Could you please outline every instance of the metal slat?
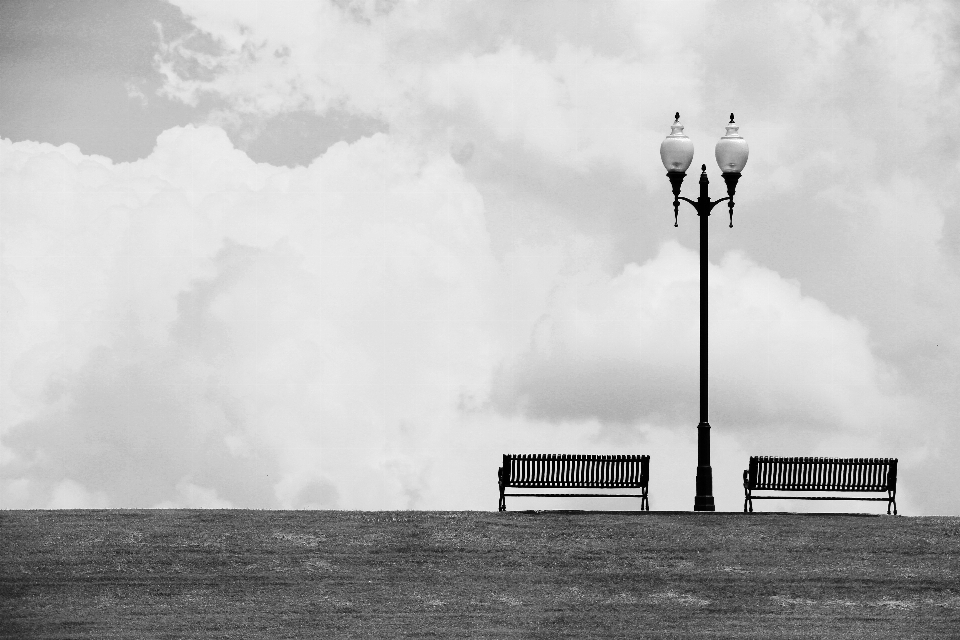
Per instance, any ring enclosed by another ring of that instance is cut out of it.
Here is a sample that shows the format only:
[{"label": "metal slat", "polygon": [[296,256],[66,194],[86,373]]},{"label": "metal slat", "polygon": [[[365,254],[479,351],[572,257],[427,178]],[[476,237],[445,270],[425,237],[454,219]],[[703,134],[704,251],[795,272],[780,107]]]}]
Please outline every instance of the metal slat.
[{"label": "metal slat", "polygon": [[522,493],[505,493],[505,497],[636,497],[641,498],[643,494],[629,494],[609,493],[599,494],[577,493],[536,493],[532,494]]},{"label": "metal slat", "polygon": [[888,497],[857,497],[835,496],[760,496],[752,495],[750,500],[756,500],[769,499],[773,500],[778,499],[785,499],[818,500],[838,500],[861,501],[888,501]]}]

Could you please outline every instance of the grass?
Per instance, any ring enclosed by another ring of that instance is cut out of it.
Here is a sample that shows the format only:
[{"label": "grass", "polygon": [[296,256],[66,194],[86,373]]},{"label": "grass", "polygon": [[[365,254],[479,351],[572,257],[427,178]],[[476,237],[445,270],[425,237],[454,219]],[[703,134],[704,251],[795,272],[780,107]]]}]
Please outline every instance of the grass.
[{"label": "grass", "polygon": [[867,517],[850,515],[641,513],[635,512],[405,512],[137,511],[0,511],[0,636],[7,638],[565,638],[960,638],[960,518]]}]

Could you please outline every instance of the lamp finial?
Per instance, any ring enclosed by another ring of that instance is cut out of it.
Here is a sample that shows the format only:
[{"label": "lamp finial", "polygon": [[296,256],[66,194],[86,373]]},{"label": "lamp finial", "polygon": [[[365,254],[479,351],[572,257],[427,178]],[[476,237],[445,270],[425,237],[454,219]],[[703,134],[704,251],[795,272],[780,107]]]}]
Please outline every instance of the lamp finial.
[{"label": "lamp finial", "polygon": [[732,112],[730,115],[730,124],[733,124],[734,122],[734,115]]},{"label": "lamp finial", "polygon": [[704,164],[702,164],[702,172],[705,173],[706,169],[706,165]]},{"label": "lamp finial", "polygon": [[679,118],[680,116],[679,112],[676,112],[675,115],[675,122],[679,122]]}]

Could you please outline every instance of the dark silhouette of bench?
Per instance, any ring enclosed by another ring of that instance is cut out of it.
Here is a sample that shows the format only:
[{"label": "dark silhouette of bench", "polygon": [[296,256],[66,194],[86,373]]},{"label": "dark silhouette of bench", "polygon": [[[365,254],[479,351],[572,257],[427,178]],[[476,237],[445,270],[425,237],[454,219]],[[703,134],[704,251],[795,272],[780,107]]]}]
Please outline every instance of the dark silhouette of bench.
[{"label": "dark silhouette of bench", "polygon": [[[853,500],[888,501],[887,514],[893,507],[893,514],[897,515],[896,504],[897,459],[885,458],[845,458],[752,456],[749,462],[749,468],[743,472],[743,483],[745,491],[744,512],[753,512],[753,500],[766,499]],[[805,492],[886,492],[886,497],[810,496],[757,496],[752,493],[758,491]]]},{"label": "dark silhouette of bench", "polygon": [[[648,492],[649,466],[649,455],[577,455],[555,454],[503,454],[503,465],[498,471],[500,497],[499,502],[499,511],[506,511],[505,496],[544,497],[641,497],[641,510],[649,511]],[[608,494],[584,493],[505,493],[506,488],[540,489],[641,489],[641,494],[612,493]]]}]

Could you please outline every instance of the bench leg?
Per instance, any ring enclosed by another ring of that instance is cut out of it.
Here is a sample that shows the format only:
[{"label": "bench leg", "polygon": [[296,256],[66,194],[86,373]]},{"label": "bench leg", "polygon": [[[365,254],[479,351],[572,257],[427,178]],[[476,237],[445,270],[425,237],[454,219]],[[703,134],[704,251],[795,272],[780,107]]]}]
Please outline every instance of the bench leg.
[{"label": "bench leg", "polygon": [[645,488],[643,491],[641,502],[641,511],[649,511],[648,490]]},{"label": "bench leg", "polygon": [[753,509],[752,499],[749,493],[745,494],[744,507],[744,513],[748,513],[748,504],[749,506],[749,512],[752,513]]},{"label": "bench leg", "polygon": [[502,512],[506,510],[505,503],[505,495],[503,490],[501,487],[500,494],[499,502],[499,506],[498,511]]},{"label": "bench leg", "polygon": [[887,513],[889,516],[892,505],[893,511],[893,515],[897,515],[897,507],[896,505],[895,494],[890,493],[888,501],[888,509]]}]

